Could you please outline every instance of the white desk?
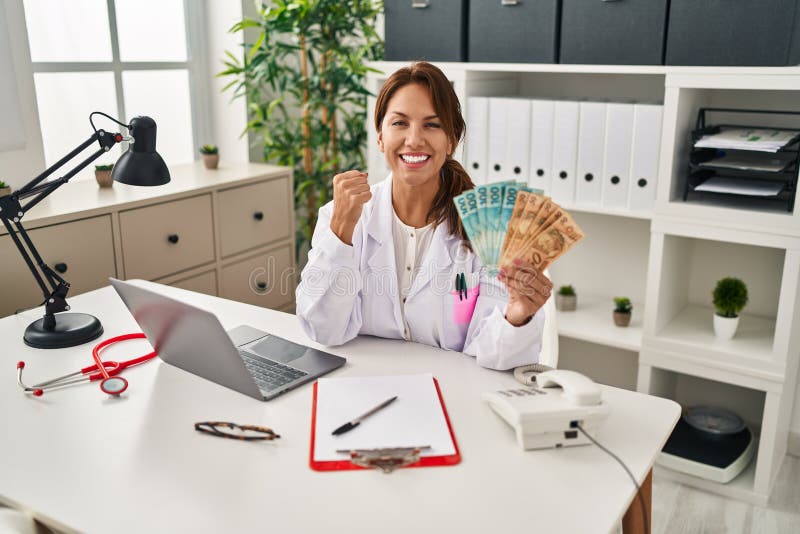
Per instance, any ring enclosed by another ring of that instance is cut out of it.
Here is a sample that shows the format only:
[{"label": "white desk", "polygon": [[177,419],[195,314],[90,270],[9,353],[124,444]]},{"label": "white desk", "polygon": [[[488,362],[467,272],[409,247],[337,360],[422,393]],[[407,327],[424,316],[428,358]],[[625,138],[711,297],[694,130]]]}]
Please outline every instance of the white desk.
[{"label": "white desk", "polygon": [[[90,346],[48,351],[24,347],[21,332],[38,314],[32,311],[0,320],[1,357],[0,408],[3,429],[0,444],[0,502],[29,511],[45,523],[60,529],[91,532],[220,531],[317,532],[516,532],[523,529],[540,532],[607,532],[616,526],[636,495],[633,485],[621,466],[595,446],[527,452],[518,448],[511,430],[480,398],[480,391],[514,386],[512,374],[481,369],[471,357],[416,344],[365,337],[329,351],[347,357],[349,362],[330,376],[431,373],[438,378],[463,459],[458,466],[406,469],[387,475],[376,471],[314,472],[308,466],[312,387],[308,384],[270,402],[260,402],[156,361],[128,370],[129,390],[118,400],[101,393],[96,383],[47,392],[38,399],[23,393],[16,384],[15,363],[26,360],[25,378],[31,383],[70,372],[91,363]],[[613,410],[595,437],[623,459],[641,483],[679,416],[679,406],[671,401],[609,387],[602,392]],[[214,311],[227,329],[246,323],[301,343],[310,344],[294,316],[147,282],[140,283]],[[140,330],[110,286],[70,299],[73,311],[93,312],[104,323],[104,338]],[[283,436],[274,442],[241,442],[200,434],[193,429],[194,422],[212,420],[267,425]],[[103,359],[124,359],[144,353],[150,346],[138,339],[110,349]]]}]

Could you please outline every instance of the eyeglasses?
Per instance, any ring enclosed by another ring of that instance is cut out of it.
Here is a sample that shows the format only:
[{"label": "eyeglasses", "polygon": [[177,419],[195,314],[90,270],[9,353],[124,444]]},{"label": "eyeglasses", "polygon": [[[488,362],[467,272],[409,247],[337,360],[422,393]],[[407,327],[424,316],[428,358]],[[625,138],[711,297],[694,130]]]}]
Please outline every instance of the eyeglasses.
[{"label": "eyeglasses", "polygon": [[252,425],[240,425],[228,422],[199,422],[194,425],[195,430],[205,433],[220,437],[234,439],[251,441],[262,440],[273,440],[281,437],[269,428]]}]

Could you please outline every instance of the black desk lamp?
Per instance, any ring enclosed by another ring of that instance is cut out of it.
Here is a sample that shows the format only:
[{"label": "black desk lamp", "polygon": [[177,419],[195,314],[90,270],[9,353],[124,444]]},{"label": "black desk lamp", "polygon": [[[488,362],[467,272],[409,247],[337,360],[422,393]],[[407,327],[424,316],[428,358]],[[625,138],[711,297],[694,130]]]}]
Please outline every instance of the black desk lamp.
[{"label": "black desk lamp", "polygon": [[[112,179],[128,185],[155,186],[170,182],[170,174],[162,158],[155,150],[157,126],[154,120],[145,116],[135,117],[126,125],[101,112],[94,112],[88,117],[95,133],[75,149],[20,189],[5,197],[0,197],[0,218],[44,294],[45,316],[28,325],[23,338],[27,345],[38,348],[64,348],[86,343],[100,336],[104,330],[99,320],[91,315],[80,313],[58,313],[70,310],[65,298],[71,285],[45,263],[22,225],[21,220],[26,212],[119,142],[126,141],[130,143],[129,149],[119,158],[112,171]],[[43,183],[48,176],[95,142],[99,142],[100,148],[62,177]],[[129,137],[95,128],[91,117],[96,114],[102,115],[128,129]],[[30,199],[23,205],[23,199]]]}]

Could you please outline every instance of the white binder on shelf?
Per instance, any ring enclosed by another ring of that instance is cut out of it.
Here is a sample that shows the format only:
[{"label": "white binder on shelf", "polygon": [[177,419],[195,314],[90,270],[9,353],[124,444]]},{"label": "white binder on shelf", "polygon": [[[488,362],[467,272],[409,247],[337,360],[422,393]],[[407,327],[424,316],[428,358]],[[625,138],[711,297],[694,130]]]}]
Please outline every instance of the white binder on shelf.
[{"label": "white binder on shelf", "polygon": [[476,185],[486,184],[488,176],[487,146],[488,140],[489,97],[467,97],[467,106],[465,152],[465,168]]},{"label": "white binder on shelf", "polygon": [[575,203],[583,205],[600,205],[601,197],[606,113],[606,104],[601,102],[580,102],[577,169]]},{"label": "white binder on shelf", "polygon": [[537,99],[531,101],[531,118],[529,179],[528,183],[529,187],[540,189],[549,195],[551,191],[552,166],[555,101],[551,100],[541,100]]},{"label": "white binder on shelf", "polygon": [[527,181],[529,176],[529,158],[531,111],[531,102],[526,99],[509,99],[507,106],[507,136],[505,166],[505,178],[520,181]]},{"label": "white binder on shelf", "polygon": [[575,190],[579,116],[579,101],[555,101],[552,167],[553,175],[551,185],[551,196],[555,202],[569,204],[574,203]]},{"label": "white binder on shelf", "polygon": [[602,188],[602,205],[611,208],[627,208],[628,199],[630,163],[631,159],[634,104],[630,103],[607,103],[604,166]]},{"label": "white binder on shelf", "polygon": [[659,163],[663,106],[652,104],[636,104],[634,108],[629,201],[628,208],[633,211],[652,211],[655,201]]},{"label": "white binder on shelf", "polygon": [[487,157],[489,166],[487,176],[489,183],[510,179],[510,170],[505,168],[506,151],[506,147],[508,139],[508,129],[507,125],[508,113],[508,109],[512,99],[506,98],[489,98],[488,112],[488,144]]}]

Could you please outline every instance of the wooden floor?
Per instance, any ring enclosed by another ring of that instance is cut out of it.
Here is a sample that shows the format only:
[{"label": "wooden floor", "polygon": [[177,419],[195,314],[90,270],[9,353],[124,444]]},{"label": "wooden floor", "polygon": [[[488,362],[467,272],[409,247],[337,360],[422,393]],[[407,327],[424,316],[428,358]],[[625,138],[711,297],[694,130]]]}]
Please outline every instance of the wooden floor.
[{"label": "wooden floor", "polygon": [[652,534],[750,534],[800,534],[800,458],[787,456],[779,474],[767,506],[761,507],[715,495],[654,476],[652,487],[652,501],[653,511]]}]

